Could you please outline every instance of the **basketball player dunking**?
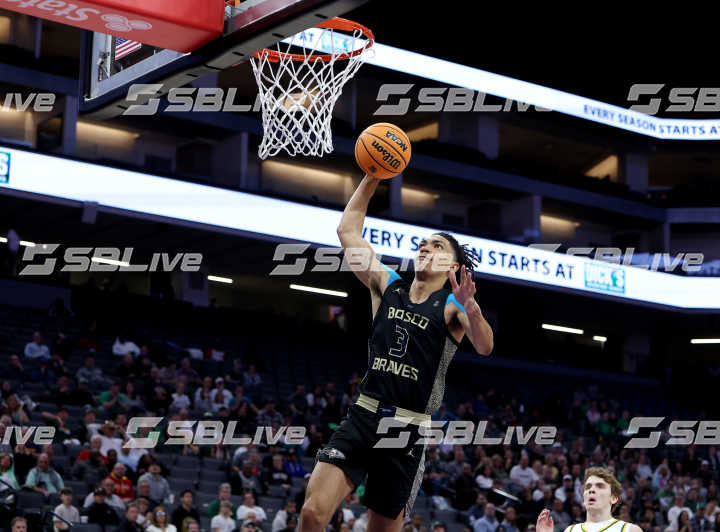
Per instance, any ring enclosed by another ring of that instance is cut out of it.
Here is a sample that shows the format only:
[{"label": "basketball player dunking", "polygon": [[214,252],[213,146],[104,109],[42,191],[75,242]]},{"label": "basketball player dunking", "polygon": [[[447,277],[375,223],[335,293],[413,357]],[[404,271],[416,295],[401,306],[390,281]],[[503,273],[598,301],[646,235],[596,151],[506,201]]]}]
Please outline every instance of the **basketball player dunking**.
[{"label": "basketball player dunking", "polygon": [[[415,276],[411,285],[404,282],[396,272],[379,262],[371,247],[362,237],[363,224],[369,202],[378,184],[378,179],[365,176],[347,205],[338,228],[338,236],[355,274],[370,290],[374,317],[368,347],[368,369],[359,387],[360,395],[356,403],[349,407],[348,414],[325,448],[318,452],[316,464],[309,483],[299,525],[300,532],[320,532],[326,526],[341,501],[360,484],[365,483],[363,502],[369,510],[368,532],[398,532],[411,508],[423,476],[425,447],[417,445],[420,424],[429,426],[431,416],[440,406],[444,393],[445,374],[459,343],[466,333],[478,353],[488,355],[493,347],[493,333],[474,298],[475,288],[469,269],[473,267],[473,255],[446,232],[434,234],[421,241],[415,259]],[[398,432],[379,434],[378,427],[383,417],[391,417],[407,425],[400,430],[411,432],[404,448],[387,449],[374,447],[380,438],[397,437]],[[452,289],[443,288],[449,279]]]},{"label": "basketball player dunking", "polygon": [[[610,470],[598,467],[593,467],[586,470],[583,488],[583,499],[586,512],[586,521],[580,524],[576,523],[567,527],[564,532],[642,532],[642,529],[637,525],[612,518],[612,510],[618,505],[622,492],[622,487]],[[536,525],[536,532],[553,532],[555,526],[549,509],[545,509],[539,515]]]}]

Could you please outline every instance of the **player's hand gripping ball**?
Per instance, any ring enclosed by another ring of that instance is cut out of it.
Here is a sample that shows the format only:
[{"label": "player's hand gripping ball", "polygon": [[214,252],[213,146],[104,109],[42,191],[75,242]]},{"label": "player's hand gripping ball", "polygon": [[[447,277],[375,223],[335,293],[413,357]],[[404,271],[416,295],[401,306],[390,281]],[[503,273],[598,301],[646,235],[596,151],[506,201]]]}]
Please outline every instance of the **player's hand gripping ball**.
[{"label": "player's hand gripping ball", "polygon": [[361,133],[357,140],[355,148],[355,157],[358,165],[368,176],[380,179],[390,179],[403,171],[411,159],[411,145],[406,133],[396,126],[388,123],[378,123],[370,126]]}]

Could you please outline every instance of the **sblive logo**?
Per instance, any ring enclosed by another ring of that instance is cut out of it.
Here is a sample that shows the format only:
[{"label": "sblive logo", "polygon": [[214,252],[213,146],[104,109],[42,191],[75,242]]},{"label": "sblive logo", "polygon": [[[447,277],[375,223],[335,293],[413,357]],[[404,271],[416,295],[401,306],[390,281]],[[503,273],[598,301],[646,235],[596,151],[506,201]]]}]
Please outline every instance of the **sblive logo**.
[{"label": "sblive logo", "polygon": [[[164,108],[163,112],[259,112],[261,108],[260,94],[258,94],[253,105],[236,103],[237,89],[233,87],[226,91],[222,88],[200,87],[178,87],[169,89],[167,96],[168,106]],[[122,115],[139,116],[149,116],[157,114],[160,109],[161,97],[163,93],[163,84],[132,84],[128,90],[127,102],[138,102],[129,106]]]},{"label": "sblive logo", "polygon": [[[720,88],[674,87],[669,90],[667,100],[671,103],[665,107],[664,112],[720,112]],[[638,102],[645,96],[655,96],[663,90],[666,84],[634,84],[629,88],[628,102]],[[629,107],[630,110],[654,116],[661,111],[662,96],[649,99],[648,103],[636,103]]]},{"label": "sblive logo", "polygon": [[0,183],[5,184],[9,183],[10,171],[10,167],[11,157],[9,153],[5,152],[0,152]]},{"label": "sblive logo", "polygon": [[585,287],[614,293],[625,293],[625,272],[622,268],[595,264],[585,264]]},{"label": "sblive logo", "polygon": [[[206,420],[199,421],[189,420],[183,421],[170,421],[166,428],[169,438],[165,441],[165,445],[243,445],[267,443],[269,445],[278,445],[281,439],[285,445],[301,445],[305,438],[306,428],[302,426],[281,426],[273,433],[272,427],[257,426],[253,439],[246,436],[235,436],[238,421],[229,421],[226,427],[222,421]],[[156,430],[149,433],[144,437],[130,436],[137,433],[139,429],[146,428],[154,429],[163,421],[163,417],[134,417],[129,420],[126,433],[131,437],[123,444],[124,448],[149,449],[157,447],[160,432]]]},{"label": "sblive logo", "polygon": [[[417,103],[411,112],[510,112],[515,108],[518,112],[525,112],[531,107],[540,112],[548,112],[552,110],[518,101],[513,105],[513,100],[505,99],[504,103],[489,104],[485,102],[486,94],[462,87],[422,87],[417,92]],[[388,102],[396,99],[396,103],[387,103],[380,105],[373,115],[398,116],[404,116],[411,111],[411,103],[415,96],[409,96],[410,91],[414,88],[415,84],[382,84],[379,89],[376,99],[379,102]]]},{"label": "sblive logo", "polygon": [[[676,420],[671,422],[665,432],[668,437],[664,445],[720,445],[720,421],[714,420]],[[632,437],[624,447],[626,448],[649,449],[658,447],[663,431],[652,431],[648,437]],[[637,434],[641,428],[657,428],[665,417],[633,417],[630,421],[626,434],[631,435]],[[693,429],[697,424],[697,430]]]},{"label": "sblive logo", "polygon": [[[8,4],[15,4],[7,7],[14,10],[21,10],[26,13],[41,18],[47,18],[51,16],[61,17],[70,22],[80,22],[88,20],[91,15],[100,15],[100,10],[88,7],[80,7],[74,3],[65,2],[61,0],[1,0]],[[102,14],[100,18],[106,23],[104,27],[111,31],[124,32],[129,32],[133,30],[152,30],[152,24],[143,20],[130,20],[119,14],[109,13]]]},{"label": "sblive logo", "polygon": [[[60,268],[59,272],[153,272],[158,271],[171,272],[178,268],[183,272],[199,272],[203,257],[201,253],[176,253],[173,257],[168,253],[153,253],[150,262],[146,264],[131,264],[133,248],[123,249],[106,247],[68,247],[63,255],[64,265]],[[57,258],[45,258],[41,264],[29,264],[22,269],[19,275],[49,276],[56,270]],[[52,255],[61,244],[37,244],[26,248],[23,255],[23,261],[33,261],[37,255]]]}]

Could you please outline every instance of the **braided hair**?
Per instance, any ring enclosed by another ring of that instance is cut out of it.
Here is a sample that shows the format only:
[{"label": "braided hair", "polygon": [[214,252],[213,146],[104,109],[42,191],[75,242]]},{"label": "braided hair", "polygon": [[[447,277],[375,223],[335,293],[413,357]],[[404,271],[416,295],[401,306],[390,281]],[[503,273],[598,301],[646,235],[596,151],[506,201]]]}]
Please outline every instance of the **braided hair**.
[{"label": "braided hair", "polygon": [[445,232],[437,233],[448,241],[453,249],[456,260],[460,265],[460,268],[455,272],[456,280],[460,285],[461,279],[461,272],[462,266],[465,266],[466,270],[471,272],[475,272],[475,266],[480,263],[480,258],[476,252],[466,244],[460,245],[456,238]]}]

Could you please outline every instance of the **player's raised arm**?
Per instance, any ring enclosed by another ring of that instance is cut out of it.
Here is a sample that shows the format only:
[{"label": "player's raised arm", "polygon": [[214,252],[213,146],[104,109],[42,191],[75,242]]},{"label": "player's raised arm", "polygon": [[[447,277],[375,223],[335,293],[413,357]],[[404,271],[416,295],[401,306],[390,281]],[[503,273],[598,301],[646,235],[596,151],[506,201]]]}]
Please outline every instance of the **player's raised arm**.
[{"label": "player's raised arm", "polygon": [[384,269],[377,259],[375,252],[362,235],[363,226],[369,202],[377,187],[379,180],[366,175],[361,182],[348,203],[343,213],[337,232],[341,244],[346,254],[348,265],[361,282],[370,289],[373,296],[381,296],[387,283],[390,274]]}]

